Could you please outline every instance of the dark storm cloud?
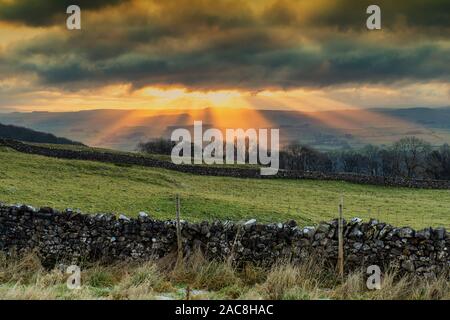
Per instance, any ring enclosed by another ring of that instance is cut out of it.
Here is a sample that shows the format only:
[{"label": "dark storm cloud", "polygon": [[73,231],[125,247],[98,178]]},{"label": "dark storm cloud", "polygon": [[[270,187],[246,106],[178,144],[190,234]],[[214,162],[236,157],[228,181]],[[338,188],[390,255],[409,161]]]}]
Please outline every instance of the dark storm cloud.
[{"label": "dark storm cloud", "polygon": [[[304,24],[302,13],[304,6],[310,12],[309,18],[312,23],[341,28],[349,28],[362,29],[366,18],[365,11],[368,6],[372,4],[378,5],[382,8],[383,23],[385,27],[392,27],[399,22],[404,22],[410,26],[427,27],[448,27],[450,19],[450,0],[433,0],[429,1],[419,0],[399,0],[395,1],[389,0],[337,0],[321,1],[316,7],[310,5],[311,0],[214,0],[206,1],[190,0],[166,0],[162,1],[148,0],[142,0],[154,4],[165,19],[176,21],[185,27],[192,27],[200,25],[228,27],[243,26],[258,23],[280,25]],[[66,7],[75,3],[85,10],[97,10],[105,7],[133,1],[129,0],[15,0],[0,0],[0,20],[23,23],[32,26],[46,26],[60,23],[64,19]],[[255,3],[259,3],[263,8],[263,20],[257,19],[250,7]]]},{"label": "dark storm cloud", "polygon": [[446,0],[433,0],[429,1],[419,0],[398,1],[386,0],[360,0],[356,1],[352,0],[335,0],[329,2],[325,9],[318,11],[311,21],[317,25],[332,25],[342,29],[348,28],[361,29],[365,29],[365,22],[366,16],[360,13],[365,13],[368,6],[373,4],[377,5],[381,8],[383,27],[393,29],[400,23],[410,27],[428,28],[426,27],[443,27],[448,29],[450,25],[450,1]]},{"label": "dark storm cloud", "polygon": [[82,9],[91,10],[99,9],[111,5],[116,5],[128,0],[20,0],[10,1],[0,0],[0,20],[19,23],[32,26],[47,26],[55,24],[60,24],[66,16],[66,10],[69,5],[79,5]]},{"label": "dark storm cloud", "polygon": [[[228,0],[192,0],[140,1],[134,0],[128,8],[115,8],[116,12],[91,16],[86,15],[81,32],[58,31],[14,45],[0,57],[0,70],[5,69],[4,74],[32,74],[43,84],[68,88],[83,88],[115,83],[130,83],[137,87],[155,84],[162,85],[175,84],[193,88],[239,88],[255,90],[274,87],[285,88],[304,86],[316,87],[350,83],[385,83],[404,81],[450,80],[450,46],[443,34],[448,34],[449,1],[435,0],[426,2],[417,0],[401,1],[377,1],[382,8],[383,27],[389,30],[371,33],[365,29],[366,9],[370,2],[344,0],[322,1],[320,6],[301,7],[312,3],[305,0],[250,0],[246,1]],[[86,1],[82,8],[95,8],[124,1]],[[10,8],[15,8],[15,17],[27,16],[18,4],[35,3],[31,0],[15,2]],[[34,24],[49,23],[53,20],[40,21],[37,13]],[[371,35],[380,35],[379,39],[368,39]],[[408,25],[414,25],[414,31],[406,30]]]},{"label": "dark storm cloud", "polygon": [[[402,47],[374,45],[357,45],[351,40],[327,41],[320,48],[312,49],[306,45],[292,46],[279,43],[263,32],[253,32],[210,42],[210,43],[194,50],[184,51],[171,51],[149,54],[135,50],[117,50],[109,55],[100,56],[95,47],[71,48],[73,42],[63,41],[56,46],[60,49],[55,51],[47,50],[48,46],[26,47],[14,61],[20,72],[33,72],[45,83],[58,86],[97,85],[126,82],[132,83],[136,87],[155,84],[176,84],[196,88],[212,88],[231,87],[247,89],[257,89],[273,87],[323,86],[346,83],[387,83],[400,80],[423,81],[431,79],[449,80],[450,70],[450,48],[431,43]],[[45,56],[48,60],[33,59],[34,56]],[[93,55],[98,59],[92,60]]]}]

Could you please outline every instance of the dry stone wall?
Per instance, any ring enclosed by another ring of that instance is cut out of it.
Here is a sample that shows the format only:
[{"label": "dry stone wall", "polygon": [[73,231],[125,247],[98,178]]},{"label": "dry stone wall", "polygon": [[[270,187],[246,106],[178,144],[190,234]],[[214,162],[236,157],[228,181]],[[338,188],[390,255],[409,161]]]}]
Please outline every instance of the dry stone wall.
[{"label": "dry stone wall", "polygon": [[[62,212],[49,208],[36,209],[30,206],[20,205],[10,206],[0,204],[0,251],[19,254],[35,250],[47,266],[52,266],[58,263],[75,263],[79,261],[104,261],[143,260],[161,258],[177,251],[176,225],[175,221],[161,221],[153,219],[143,212],[135,219],[107,214],[88,215],[68,209]],[[238,265],[249,263],[265,266],[270,265],[282,259],[287,259],[294,263],[301,262],[312,255],[322,257],[327,261],[330,267],[335,266],[338,253],[337,220],[308,227],[300,227],[293,221],[275,224],[260,224],[253,219],[241,224],[225,221],[192,223],[182,222],[182,239],[184,254],[188,255],[199,249],[210,259],[224,260],[231,258]],[[396,268],[402,273],[413,273],[423,276],[431,277],[448,271],[450,266],[449,248],[450,244],[450,234],[443,228],[428,228],[416,231],[408,227],[398,228],[376,220],[364,222],[355,218],[344,223],[344,234],[346,269],[350,270],[375,264],[383,268],[390,266]]]}]

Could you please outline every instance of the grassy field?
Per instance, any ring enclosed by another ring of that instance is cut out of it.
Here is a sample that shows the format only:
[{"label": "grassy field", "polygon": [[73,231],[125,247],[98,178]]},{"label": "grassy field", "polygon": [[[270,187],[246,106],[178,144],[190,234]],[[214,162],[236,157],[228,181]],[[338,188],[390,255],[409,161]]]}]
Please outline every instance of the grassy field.
[{"label": "grassy field", "polygon": [[450,227],[450,190],[428,190],[359,185],[344,182],[299,180],[264,180],[198,176],[160,169],[135,166],[125,166],[85,161],[62,160],[33,155],[22,154],[0,146],[0,201],[8,203],[23,203],[35,206],[52,206],[59,209],[70,208],[79,209],[87,213],[109,212],[124,213],[130,216],[136,215],[140,211],[148,211],[153,218],[165,219],[174,218],[174,198],[177,193],[181,195],[182,209],[182,218],[187,220],[220,219],[240,220],[254,218],[261,222],[295,220],[302,225],[336,218],[338,200],[342,193],[345,200],[345,216],[349,218],[356,216],[366,219],[372,217],[397,225],[409,225],[417,228],[432,225]]}]

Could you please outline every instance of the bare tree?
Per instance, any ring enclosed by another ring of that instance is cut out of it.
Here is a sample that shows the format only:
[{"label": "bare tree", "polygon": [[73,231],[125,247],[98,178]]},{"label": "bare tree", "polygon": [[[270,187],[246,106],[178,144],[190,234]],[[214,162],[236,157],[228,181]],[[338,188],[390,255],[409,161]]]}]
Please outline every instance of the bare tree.
[{"label": "bare tree", "polygon": [[407,177],[414,177],[417,175],[419,175],[421,170],[424,170],[426,162],[426,158],[431,151],[431,145],[427,142],[418,138],[413,136],[414,137],[405,137],[394,143],[393,147],[393,151],[398,155],[402,165],[403,165],[406,170]]},{"label": "bare tree", "polygon": [[450,148],[448,144],[445,144],[437,150],[433,150],[428,156],[426,161],[427,163],[426,172],[428,177],[435,179],[441,179],[450,180]]},{"label": "bare tree", "polygon": [[376,176],[379,174],[380,160],[380,148],[376,146],[369,144],[364,147],[361,151],[366,158],[367,158],[367,164],[368,168],[367,168],[370,175]]}]

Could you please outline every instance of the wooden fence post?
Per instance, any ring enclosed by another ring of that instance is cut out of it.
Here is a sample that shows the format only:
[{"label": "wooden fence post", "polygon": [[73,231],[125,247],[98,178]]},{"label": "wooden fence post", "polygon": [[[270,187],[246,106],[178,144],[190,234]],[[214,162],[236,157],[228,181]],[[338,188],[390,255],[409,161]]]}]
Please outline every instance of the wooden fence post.
[{"label": "wooden fence post", "polygon": [[189,301],[190,300],[190,296],[191,290],[189,284],[186,288],[186,295],[185,299]]},{"label": "wooden fence post", "polygon": [[182,264],[183,256],[183,252],[181,234],[180,214],[180,198],[178,194],[176,196],[176,221],[177,241],[177,248],[178,252],[177,261],[177,266],[179,266]]},{"label": "wooden fence post", "polygon": [[344,249],[343,228],[343,196],[341,196],[339,207],[338,231],[338,269],[340,278],[343,279],[344,277]]}]

